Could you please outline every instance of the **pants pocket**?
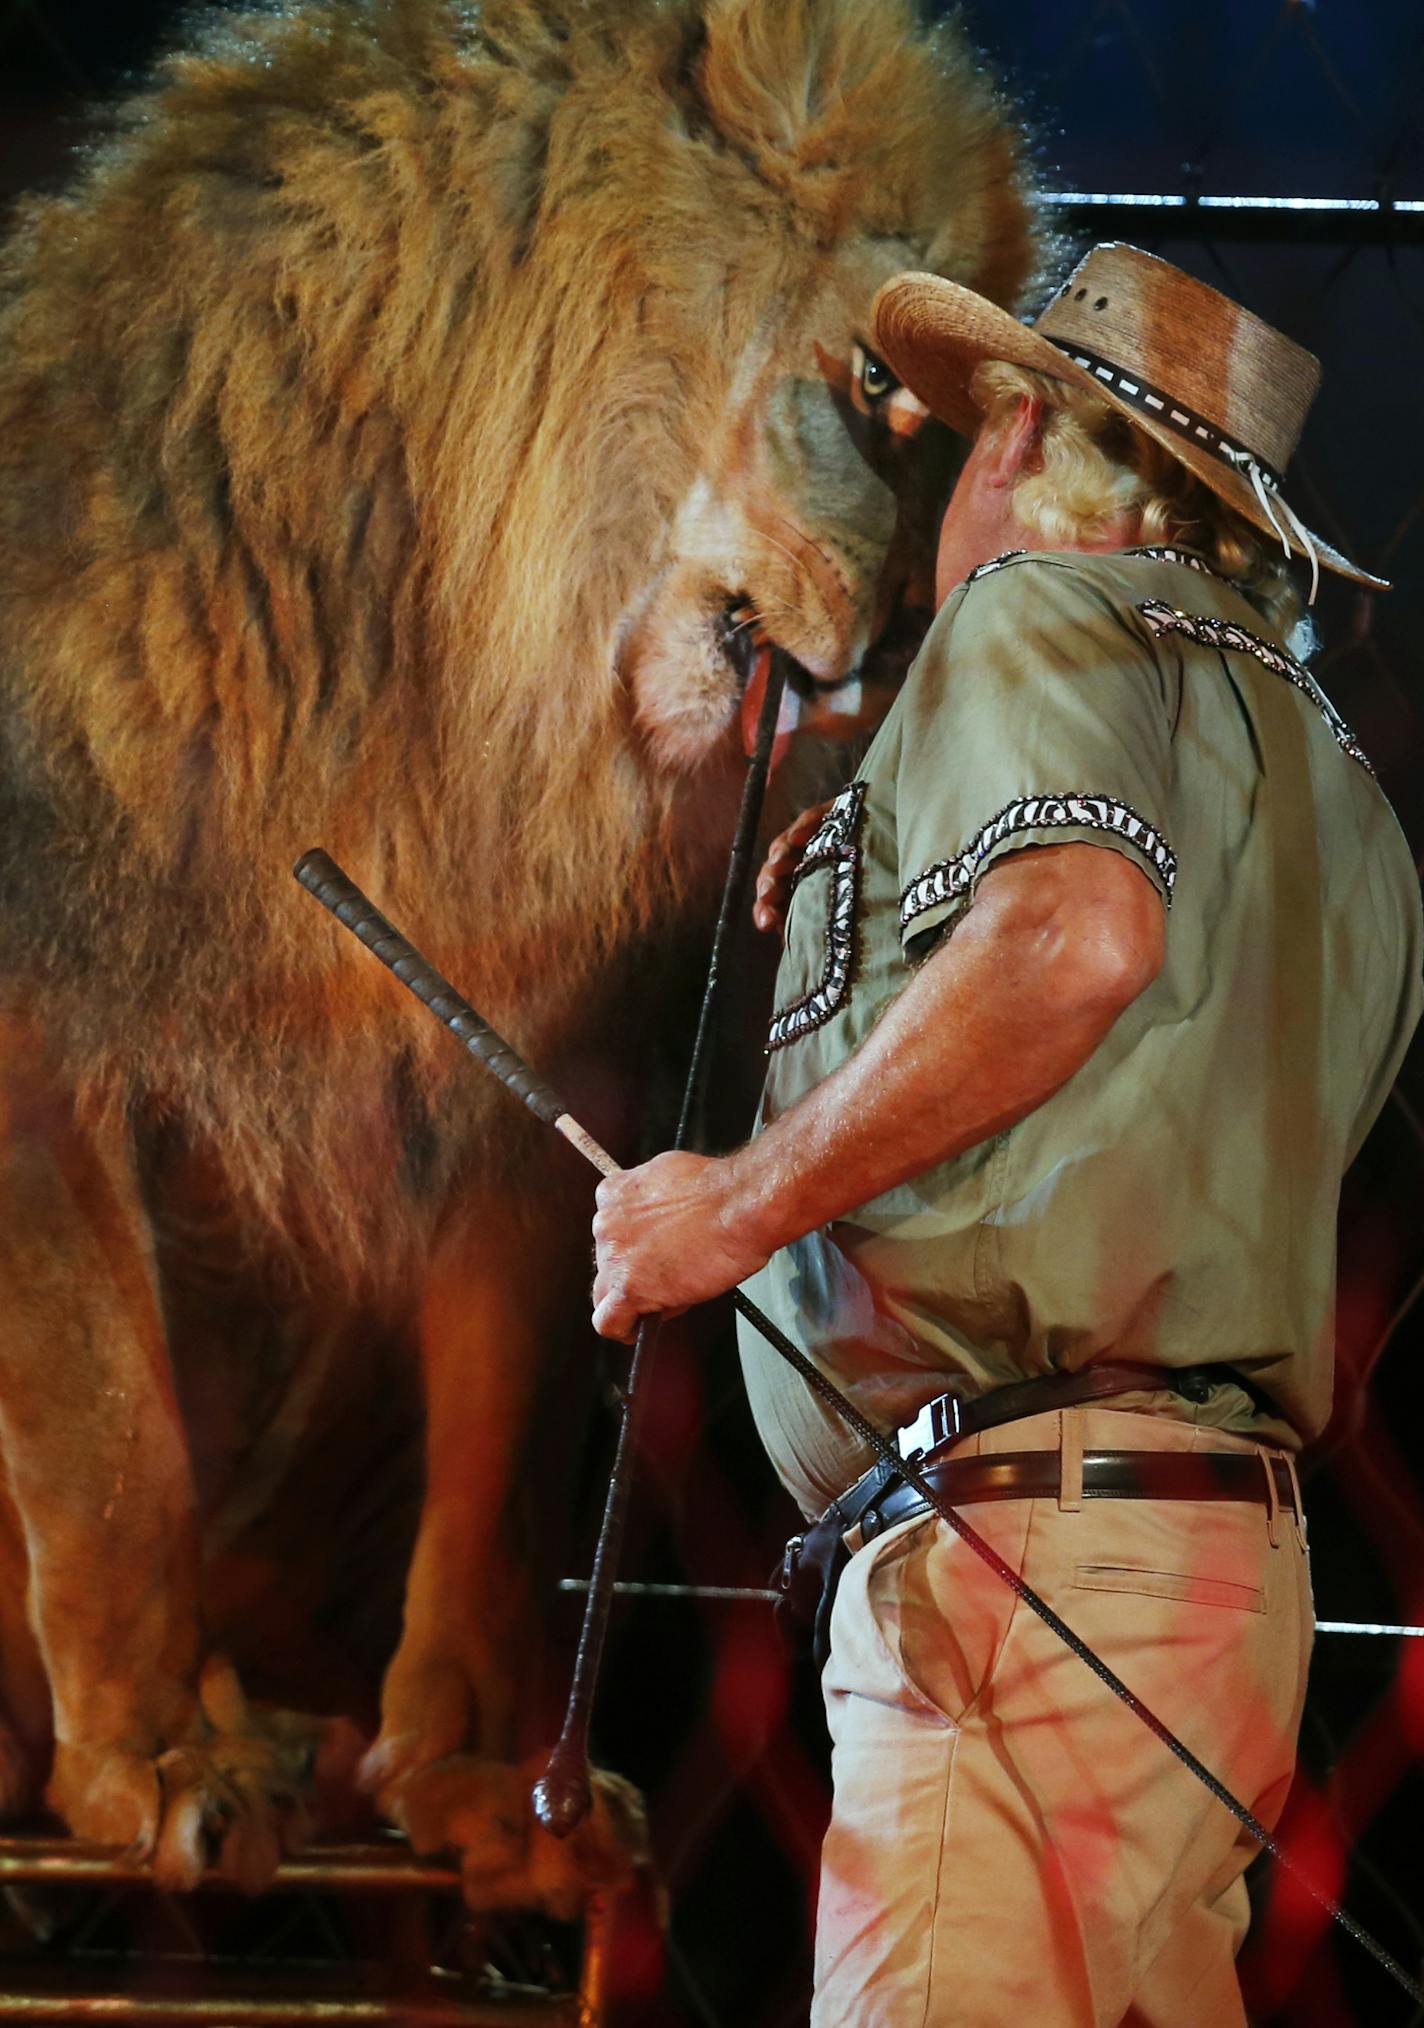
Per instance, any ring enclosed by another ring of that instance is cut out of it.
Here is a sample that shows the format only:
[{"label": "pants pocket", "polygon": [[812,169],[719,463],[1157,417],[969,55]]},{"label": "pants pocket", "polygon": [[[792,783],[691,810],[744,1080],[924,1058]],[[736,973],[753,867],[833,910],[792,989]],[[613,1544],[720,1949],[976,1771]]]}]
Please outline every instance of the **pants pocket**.
[{"label": "pants pocket", "polygon": [[[942,1522],[935,1520],[906,1546],[906,1553],[873,1572],[867,1598],[886,1651],[899,1674],[901,1699],[952,1726],[961,1725],[970,1715],[991,1678],[1020,1606],[1015,1591]],[[975,1526],[1013,1571],[1022,1575],[1034,1501],[1002,1502],[975,1515]]]},{"label": "pants pocket", "polygon": [[1267,1597],[1262,1589],[1229,1580],[1122,1565],[1082,1563],[1075,1567],[1074,1588],[1105,1592],[1129,1593],[1265,1614]]}]

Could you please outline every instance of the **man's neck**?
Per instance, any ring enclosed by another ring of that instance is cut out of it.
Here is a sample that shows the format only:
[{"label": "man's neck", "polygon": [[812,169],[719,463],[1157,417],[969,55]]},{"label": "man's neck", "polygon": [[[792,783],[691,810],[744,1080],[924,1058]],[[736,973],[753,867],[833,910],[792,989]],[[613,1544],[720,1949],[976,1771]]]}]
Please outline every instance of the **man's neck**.
[{"label": "man's neck", "polygon": [[1027,550],[1045,553],[1114,553],[1133,546],[1142,538],[1137,516],[1122,516],[1097,538],[1078,538],[1068,541],[1050,541],[1009,514],[964,531],[964,539],[956,543],[952,558],[940,557],[941,573],[947,564],[955,574],[949,583],[938,583],[939,603],[977,568],[1005,554]]},{"label": "man's neck", "polygon": [[975,558],[968,570],[1006,553],[1027,550],[1044,553],[1115,553],[1132,546],[1142,540],[1138,516],[1122,515],[1097,538],[1080,537],[1059,541],[1049,540],[1011,515],[1004,517],[998,529],[984,531],[983,554]]}]

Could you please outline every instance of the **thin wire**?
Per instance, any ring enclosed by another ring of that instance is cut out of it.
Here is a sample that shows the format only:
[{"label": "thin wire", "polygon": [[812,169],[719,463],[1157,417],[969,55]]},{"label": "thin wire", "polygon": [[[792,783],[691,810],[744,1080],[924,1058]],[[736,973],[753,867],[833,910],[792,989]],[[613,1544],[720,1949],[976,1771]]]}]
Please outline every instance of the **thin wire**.
[{"label": "thin wire", "polygon": [[[757,1601],[775,1603],[780,1596],[779,1592],[767,1588],[628,1581],[619,1580],[612,1586],[616,1595],[634,1597],[726,1601]],[[558,1588],[561,1593],[580,1593],[589,1590],[589,1580],[565,1577],[559,1581]]]},{"label": "thin wire", "polygon": [[695,1978],[688,1960],[677,1944],[669,1928],[663,1936],[663,1945],[667,1958],[677,1975],[686,1996],[706,2028],[721,2028],[720,2021],[710,2001]]},{"label": "thin wire", "polygon": [[[614,1586],[615,1593],[622,1596],[687,1600],[777,1603],[783,1594],[773,1588],[687,1584],[683,1583],[618,1581]],[[1424,1637],[1424,1626],[1401,1624],[1319,1620],[1314,1623],[1317,1634],[1399,1637]],[[559,1580],[558,1588],[561,1593],[580,1593],[588,1590],[589,1580],[567,1577]]]},{"label": "thin wire", "polygon": [[1371,1636],[1424,1637],[1424,1626],[1398,1624],[1366,1623],[1316,1620],[1315,1631],[1319,1633]]}]

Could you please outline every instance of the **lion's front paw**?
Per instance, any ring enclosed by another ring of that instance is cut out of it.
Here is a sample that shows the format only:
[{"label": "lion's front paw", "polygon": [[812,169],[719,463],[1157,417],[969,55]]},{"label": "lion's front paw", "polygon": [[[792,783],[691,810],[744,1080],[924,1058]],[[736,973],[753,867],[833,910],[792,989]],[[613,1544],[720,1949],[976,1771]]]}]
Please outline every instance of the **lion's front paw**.
[{"label": "lion's front paw", "polygon": [[441,1656],[406,1661],[399,1654],[387,1677],[383,1691],[381,1732],[361,1764],[360,1781],[369,1792],[384,1797],[425,1767],[459,1753],[476,1734],[478,1702],[469,1672],[459,1660]]},{"label": "lion's front paw", "polygon": [[593,1810],[569,1840],[558,1840],[537,1823],[531,1799],[533,1785],[543,1770],[543,1758],[519,1766],[453,1753],[393,1783],[380,1797],[382,1809],[423,1855],[449,1851],[459,1857],[465,1900],[472,1909],[513,1908],[539,1910],[561,1921],[576,1918],[593,1894],[622,1888],[648,1860],[648,1835],[642,1799],[633,1785],[617,1775],[593,1771]]},{"label": "lion's front paw", "polygon": [[317,1727],[304,1730],[288,1721],[268,1722],[248,1712],[229,1665],[215,1657],[202,1672],[198,1703],[183,1737],[150,1754],[120,1743],[57,1743],[47,1798],[79,1838],[123,1848],[136,1860],[152,1859],[154,1878],[166,1889],[191,1889],[209,1866],[250,1894],[267,1887],[283,1854],[299,1848],[308,1832],[305,1792],[316,1755]]}]

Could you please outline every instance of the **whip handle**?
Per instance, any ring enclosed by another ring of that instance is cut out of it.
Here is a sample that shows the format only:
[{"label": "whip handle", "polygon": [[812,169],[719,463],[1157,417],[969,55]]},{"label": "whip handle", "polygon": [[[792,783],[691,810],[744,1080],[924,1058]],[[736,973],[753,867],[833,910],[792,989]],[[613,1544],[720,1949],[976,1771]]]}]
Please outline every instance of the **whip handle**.
[{"label": "whip handle", "polygon": [[615,1173],[618,1165],[575,1120],[562,1100],[373,904],[326,852],[317,847],[301,855],[293,869],[295,878],[414,994],[444,1025],[544,1122],[554,1127],[605,1174]]}]

